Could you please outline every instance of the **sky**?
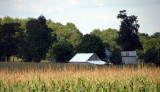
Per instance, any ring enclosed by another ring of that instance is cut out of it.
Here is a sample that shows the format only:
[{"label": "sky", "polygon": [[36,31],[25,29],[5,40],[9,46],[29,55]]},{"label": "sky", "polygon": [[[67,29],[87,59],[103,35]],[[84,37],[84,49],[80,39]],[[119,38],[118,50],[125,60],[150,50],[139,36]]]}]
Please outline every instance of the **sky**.
[{"label": "sky", "polygon": [[120,24],[120,19],[117,19],[117,15],[118,15],[120,10],[127,10],[127,14],[128,16],[133,15],[138,16],[138,24],[140,24],[139,32],[144,33],[151,35],[156,32],[160,32],[160,0],[0,0],[0,17],[2,18],[6,16],[9,16],[15,18],[26,18],[30,17],[37,18],[41,15],[45,15],[46,19],[50,19],[54,22],[59,22],[65,25],[68,22],[74,23],[81,33],[85,34],[89,33],[95,29],[99,29],[101,30],[111,28],[119,30]]}]

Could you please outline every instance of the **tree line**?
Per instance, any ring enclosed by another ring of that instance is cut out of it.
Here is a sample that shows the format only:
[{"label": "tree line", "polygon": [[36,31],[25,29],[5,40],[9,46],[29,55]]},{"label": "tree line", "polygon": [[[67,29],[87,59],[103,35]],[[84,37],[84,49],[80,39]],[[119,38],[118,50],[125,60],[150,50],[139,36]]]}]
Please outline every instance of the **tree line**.
[{"label": "tree line", "polygon": [[130,50],[128,51],[136,50],[138,55],[137,56],[138,59],[142,59],[146,62],[154,62],[159,61],[158,52],[160,35],[159,31],[150,36],[145,33],[139,33],[138,31],[139,25],[136,16],[132,15],[133,16],[127,16],[126,11],[124,10],[118,14],[117,18],[121,20],[120,30],[112,29],[110,28],[105,30],[95,29],[89,34],[83,35],[76,27],[73,23],[67,23],[65,26],[60,23],[56,23],[51,20],[47,20],[42,14],[37,18],[30,18],[24,19],[16,18],[12,18],[8,16],[0,19],[0,61],[3,62],[5,61],[10,62],[12,57],[21,58],[23,62],[39,62],[42,60],[48,60],[55,57],[58,62],[66,62],[70,60],[76,53],[95,53],[102,59],[106,57],[105,52],[105,48],[112,52],[112,56],[110,58],[113,63],[117,64],[121,63],[121,59],[120,52],[124,50]]}]

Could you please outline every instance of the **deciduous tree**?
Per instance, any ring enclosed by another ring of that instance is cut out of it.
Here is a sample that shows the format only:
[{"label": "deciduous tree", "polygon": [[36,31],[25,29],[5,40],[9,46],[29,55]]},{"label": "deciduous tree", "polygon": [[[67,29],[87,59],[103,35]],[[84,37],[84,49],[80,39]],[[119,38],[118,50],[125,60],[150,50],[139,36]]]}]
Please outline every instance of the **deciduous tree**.
[{"label": "deciduous tree", "polygon": [[16,55],[18,50],[19,36],[21,35],[19,35],[21,31],[22,31],[24,30],[20,28],[20,24],[18,23],[6,23],[3,25],[1,25],[0,32],[0,54],[1,60],[7,60],[5,61],[9,62],[10,58],[12,55]]},{"label": "deciduous tree", "polygon": [[23,56],[22,56],[24,60],[28,62],[30,61],[39,62],[43,59],[44,59],[46,54],[48,50],[51,45],[52,41],[51,33],[52,31],[51,29],[47,27],[46,22],[46,20],[44,16],[39,16],[39,18],[37,19],[31,19],[31,20],[27,22],[26,27],[26,34],[25,41],[26,39],[25,45],[23,49]]},{"label": "deciduous tree", "polygon": [[120,11],[120,14],[118,14],[117,18],[121,20],[120,30],[119,35],[119,41],[118,41],[121,46],[123,50],[128,51],[132,51],[138,49],[142,49],[142,46],[139,40],[139,38],[137,34],[138,32],[139,27],[140,27],[138,23],[137,16],[131,15],[132,16],[127,16],[126,11],[127,10],[124,10]]},{"label": "deciduous tree", "polygon": [[88,35],[84,35],[83,39],[82,37],[82,42],[77,46],[76,51],[78,53],[96,53],[101,59],[105,58],[105,47],[104,47],[102,42],[100,38],[94,35],[92,35],[86,34]]},{"label": "deciduous tree", "polygon": [[71,44],[64,40],[59,41],[57,44],[56,43],[52,50],[52,55],[54,55],[57,61],[60,62],[67,62],[73,57],[74,51],[73,46]]}]

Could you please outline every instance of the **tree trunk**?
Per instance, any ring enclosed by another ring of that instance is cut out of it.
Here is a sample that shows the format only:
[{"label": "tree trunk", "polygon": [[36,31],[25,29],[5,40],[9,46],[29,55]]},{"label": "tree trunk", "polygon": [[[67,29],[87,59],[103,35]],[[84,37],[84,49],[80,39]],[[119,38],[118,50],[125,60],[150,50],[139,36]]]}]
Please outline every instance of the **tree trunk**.
[{"label": "tree trunk", "polygon": [[14,55],[13,57],[13,63],[14,61]]},{"label": "tree trunk", "polygon": [[7,55],[7,62],[9,62],[9,57]]}]

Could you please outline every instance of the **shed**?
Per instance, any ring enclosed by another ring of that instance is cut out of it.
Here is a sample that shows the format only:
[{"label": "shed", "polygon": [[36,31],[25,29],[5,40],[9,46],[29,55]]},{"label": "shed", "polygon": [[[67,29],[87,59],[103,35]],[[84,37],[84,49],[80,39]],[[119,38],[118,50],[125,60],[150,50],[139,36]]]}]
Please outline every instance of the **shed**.
[{"label": "shed", "polygon": [[105,61],[110,61],[109,58],[110,58],[112,54],[109,50],[105,48],[105,53],[106,57],[102,59]]},{"label": "shed", "polygon": [[138,61],[136,59],[136,51],[122,51],[121,54],[122,59],[122,63],[127,64],[138,64]]},{"label": "shed", "polygon": [[56,58],[52,58],[51,57],[50,62],[55,63],[56,63]]},{"label": "shed", "polygon": [[92,64],[103,65],[107,63],[103,61],[96,55],[97,54],[92,53],[78,53],[68,62],[76,64]]},{"label": "shed", "polygon": [[113,54],[107,49],[105,49],[105,53],[107,58],[108,58]]}]

